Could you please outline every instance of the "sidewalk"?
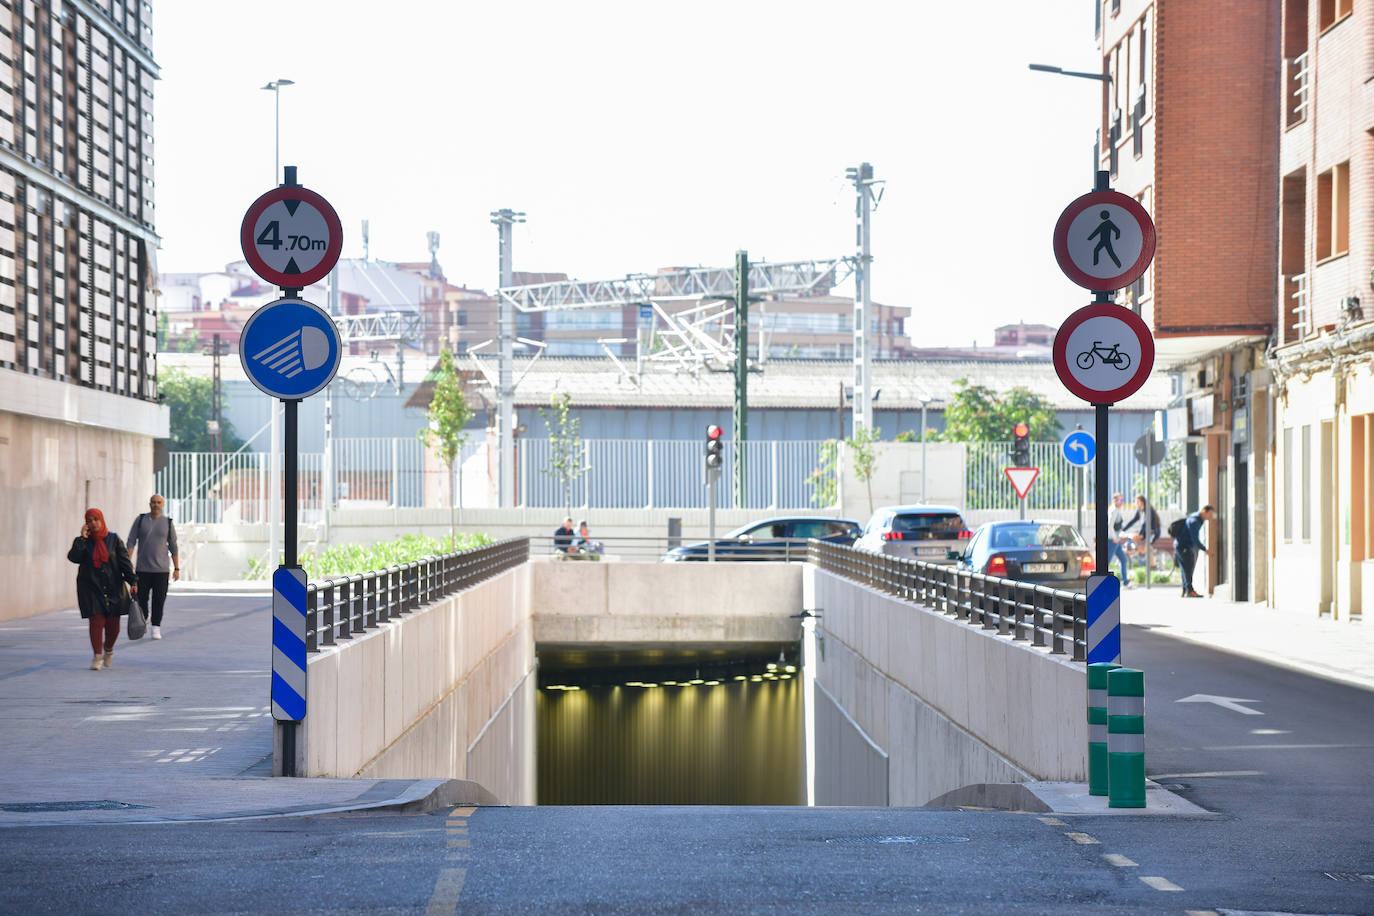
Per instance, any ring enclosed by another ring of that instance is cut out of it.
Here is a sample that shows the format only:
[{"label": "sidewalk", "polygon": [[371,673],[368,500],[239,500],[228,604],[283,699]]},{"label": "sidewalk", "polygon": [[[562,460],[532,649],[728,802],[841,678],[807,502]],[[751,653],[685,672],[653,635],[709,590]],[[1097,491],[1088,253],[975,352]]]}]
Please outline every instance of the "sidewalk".
[{"label": "sidewalk", "polygon": [[1237,603],[1209,598],[1182,599],[1176,585],[1159,585],[1147,590],[1142,585],[1121,592],[1122,624],[1148,626],[1152,631],[1319,676],[1374,690],[1374,628],[1364,623],[1318,617],[1315,612],[1278,609],[1247,603]]},{"label": "sidewalk", "polygon": [[458,787],[443,779],[284,779],[271,777],[272,731],[269,702],[271,609],[264,583],[175,583],[168,598],[162,640],[118,641],[111,670],[91,671],[87,626],[74,609],[0,623],[0,771],[6,775],[0,793],[0,826],[153,822],[252,817],[372,808],[417,807],[450,797]]}]

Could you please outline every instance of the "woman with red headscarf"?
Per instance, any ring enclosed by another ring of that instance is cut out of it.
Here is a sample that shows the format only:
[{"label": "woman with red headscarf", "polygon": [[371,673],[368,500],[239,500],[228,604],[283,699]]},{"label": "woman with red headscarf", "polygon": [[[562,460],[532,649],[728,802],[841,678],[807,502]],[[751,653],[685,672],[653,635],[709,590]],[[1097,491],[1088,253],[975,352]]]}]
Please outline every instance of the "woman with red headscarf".
[{"label": "woman with red headscarf", "polygon": [[109,531],[102,512],[92,507],[85,512],[85,523],[68,554],[68,559],[79,566],[77,578],[78,608],[83,619],[88,619],[90,640],[94,655],[90,668],[96,670],[112,667],[113,648],[120,631],[120,618],[123,613],[121,580],[130,584],[132,592],[137,590],[137,579],[127,551],[117,534]]}]

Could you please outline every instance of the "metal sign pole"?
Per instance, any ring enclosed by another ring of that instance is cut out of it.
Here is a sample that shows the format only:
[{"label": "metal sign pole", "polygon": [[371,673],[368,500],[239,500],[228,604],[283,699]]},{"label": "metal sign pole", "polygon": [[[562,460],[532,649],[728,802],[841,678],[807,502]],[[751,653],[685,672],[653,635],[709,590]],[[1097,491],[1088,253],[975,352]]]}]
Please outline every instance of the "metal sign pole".
[{"label": "metal sign pole", "polygon": [[712,564],[715,560],[716,514],[716,485],[719,474],[715,470],[707,469],[708,520],[708,562]]},{"label": "metal sign pole", "polygon": [[1096,567],[1100,575],[1109,574],[1108,502],[1109,477],[1108,458],[1109,449],[1103,446],[1108,442],[1108,404],[1095,404],[1096,421],[1095,432],[1098,445],[1095,457],[1095,475],[1094,488],[1096,527],[1095,541]]}]

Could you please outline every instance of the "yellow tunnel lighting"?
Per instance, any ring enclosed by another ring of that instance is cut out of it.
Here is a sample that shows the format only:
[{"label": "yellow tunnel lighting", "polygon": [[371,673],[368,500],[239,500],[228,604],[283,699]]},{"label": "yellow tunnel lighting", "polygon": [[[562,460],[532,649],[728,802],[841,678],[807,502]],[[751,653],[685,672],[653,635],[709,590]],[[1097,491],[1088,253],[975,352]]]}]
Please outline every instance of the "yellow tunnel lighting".
[{"label": "yellow tunnel lighting", "polygon": [[777,663],[771,662],[766,664],[766,669],[771,672],[777,669],[778,667]]},{"label": "yellow tunnel lighting", "polygon": [[692,685],[701,685],[705,682],[700,678],[696,678],[689,681],[688,683]]},{"label": "yellow tunnel lighting", "polygon": [[784,670],[786,673],[791,674],[796,672],[796,666],[790,664],[785,666]]},{"label": "yellow tunnel lighting", "polygon": [[760,675],[754,675],[749,678],[750,681],[755,683],[763,681],[764,678]]},{"label": "yellow tunnel lighting", "polygon": [[744,681],[748,680],[748,677],[743,675],[738,675],[733,677],[733,681]]}]

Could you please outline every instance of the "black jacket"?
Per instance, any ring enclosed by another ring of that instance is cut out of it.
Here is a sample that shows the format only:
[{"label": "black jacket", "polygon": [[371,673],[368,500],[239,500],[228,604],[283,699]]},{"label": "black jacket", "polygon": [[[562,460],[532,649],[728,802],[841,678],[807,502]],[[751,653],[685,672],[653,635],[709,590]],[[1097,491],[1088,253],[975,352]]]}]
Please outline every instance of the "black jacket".
[{"label": "black jacket", "polygon": [[92,553],[94,540],[81,537],[75,538],[67,556],[72,563],[78,564],[77,585],[78,607],[82,618],[89,618],[93,613],[120,616],[124,613],[121,607],[121,580],[135,586],[137,579],[124,544],[114,532],[109,532],[104,540],[110,556],[98,570],[95,566]]}]

